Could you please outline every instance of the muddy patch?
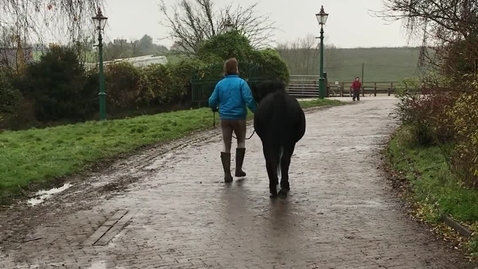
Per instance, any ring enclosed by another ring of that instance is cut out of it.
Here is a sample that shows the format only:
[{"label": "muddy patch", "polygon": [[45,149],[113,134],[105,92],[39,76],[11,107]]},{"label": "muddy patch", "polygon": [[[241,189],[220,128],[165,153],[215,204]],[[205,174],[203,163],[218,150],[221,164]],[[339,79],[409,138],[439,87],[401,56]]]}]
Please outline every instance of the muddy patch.
[{"label": "muddy patch", "polygon": [[123,176],[118,179],[114,180],[103,185],[98,188],[97,191],[100,195],[108,193],[118,192],[125,191],[128,187],[131,184],[137,182],[140,178],[141,177],[129,176]]},{"label": "muddy patch", "polygon": [[42,190],[37,192],[34,197],[30,198],[27,202],[30,206],[34,206],[38,205],[42,203],[46,200],[52,197],[53,195],[58,194],[68,189],[73,185],[69,183],[67,183],[62,186],[58,188],[53,188],[49,190]]}]

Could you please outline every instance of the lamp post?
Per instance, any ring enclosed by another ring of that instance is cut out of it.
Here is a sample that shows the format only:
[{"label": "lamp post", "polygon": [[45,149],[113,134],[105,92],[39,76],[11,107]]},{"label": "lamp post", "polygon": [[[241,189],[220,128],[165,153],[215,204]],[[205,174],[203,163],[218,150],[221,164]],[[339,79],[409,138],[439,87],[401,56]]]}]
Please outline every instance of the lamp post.
[{"label": "lamp post", "polygon": [[99,69],[99,79],[100,91],[98,95],[99,97],[99,106],[100,120],[106,120],[106,100],[105,85],[105,81],[103,67],[103,41],[102,32],[104,29],[108,18],[103,15],[101,8],[98,8],[97,15],[91,18],[95,21],[95,27],[98,32],[98,47]]},{"label": "lamp post", "polygon": [[224,26],[226,32],[231,32],[234,28],[234,27],[233,23],[232,23],[230,18],[228,18]]},{"label": "lamp post", "polygon": [[324,41],[323,43],[324,37],[324,32],[323,28],[327,20],[329,14],[325,12],[323,6],[321,6],[321,8],[320,12],[316,14],[316,17],[320,26],[320,64],[319,85],[319,99],[324,99],[325,95],[325,87],[324,68]]}]

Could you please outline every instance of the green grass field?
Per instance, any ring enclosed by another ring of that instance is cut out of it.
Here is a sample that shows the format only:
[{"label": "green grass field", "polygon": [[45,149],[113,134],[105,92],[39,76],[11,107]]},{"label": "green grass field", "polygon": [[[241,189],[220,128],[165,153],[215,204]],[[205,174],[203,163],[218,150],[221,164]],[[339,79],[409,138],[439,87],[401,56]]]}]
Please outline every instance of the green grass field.
[{"label": "green grass field", "polygon": [[[52,179],[73,174],[84,169],[89,165],[106,158],[111,158],[119,154],[131,152],[140,147],[172,140],[188,135],[195,131],[211,128],[212,116],[210,109],[203,108],[201,109],[179,111],[139,117],[101,122],[89,122],[43,129],[33,129],[22,131],[6,131],[0,134],[0,146],[2,150],[0,154],[0,203],[5,202],[18,195],[33,182],[41,186],[47,187]],[[300,101],[303,108],[331,105],[341,105],[339,101],[327,100]],[[249,113],[249,119],[254,115]]]},{"label": "green grass field", "polygon": [[[364,67],[364,72],[363,81],[370,82],[393,82],[398,81],[403,78],[418,77],[418,71],[417,67],[420,49],[418,48],[357,48],[349,49],[331,48],[324,51],[324,71],[327,73],[329,81],[350,82],[357,76],[362,78],[362,63]],[[316,51],[284,51],[280,53],[288,64],[292,75],[313,75],[317,76],[319,72],[319,63],[318,59],[319,55]]]},{"label": "green grass field", "polygon": [[[438,224],[441,214],[448,215],[460,222],[468,225],[474,231],[478,231],[478,192],[464,187],[455,179],[448,166],[443,153],[439,147],[422,147],[414,146],[412,136],[410,130],[407,126],[402,126],[397,132],[391,141],[387,150],[388,158],[394,170],[401,173],[410,184],[411,190],[410,196],[417,205],[417,216],[431,223]],[[468,244],[468,250],[473,253],[478,253],[478,238],[473,237]]]},{"label": "green grass field", "polygon": [[364,66],[364,74],[363,81],[374,82],[381,82],[398,81],[403,78],[418,77],[417,67],[419,54],[419,48],[358,48],[356,49],[338,49],[326,64],[325,69],[328,73],[329,80],[348,81],[352,80],[357,76],[362,77],[362,62]]}]

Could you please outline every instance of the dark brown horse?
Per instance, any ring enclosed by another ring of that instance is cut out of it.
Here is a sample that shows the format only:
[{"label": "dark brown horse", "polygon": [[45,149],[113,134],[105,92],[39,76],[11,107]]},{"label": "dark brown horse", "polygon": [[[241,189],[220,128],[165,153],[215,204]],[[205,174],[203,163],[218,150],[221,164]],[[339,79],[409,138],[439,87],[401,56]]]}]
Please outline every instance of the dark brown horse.
[{"label": "dark brown horse", "polygon": [[[304,112],[296,99],[286,93],[285,84],[279,81],[266,81],[252,88],[253,95],[258,105],[254,115],[254,127],[262,142],[263,148],[263,152],[266,163],[266,167],[269,180],[270,197],[275,198],[279,196],[281,198],[286,198],[290,189],[289,178],[289,167],[296,143],[304,136],[306,129],[306,121]],[[281,189],[277,193],[278,178],[279,174],[281,177],[280,185]]]}]

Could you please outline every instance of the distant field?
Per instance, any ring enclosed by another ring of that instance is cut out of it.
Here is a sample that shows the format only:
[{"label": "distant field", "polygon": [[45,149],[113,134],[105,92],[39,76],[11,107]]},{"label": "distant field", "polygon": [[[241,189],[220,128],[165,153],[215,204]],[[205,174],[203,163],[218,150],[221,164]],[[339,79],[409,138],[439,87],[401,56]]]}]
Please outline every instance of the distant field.
[{"label": "distant field", "polygon": [[[364,81],[373,82],[380,82],[397,81],[403,78],[417,77],[418,73],[417,67],[419,55],[419,48],[370,48],[336,49],[326,49],[324,56],[325,60],[324,71],[327,73],[329,81],[351,81],[357,76],[362,77],[362,64],[364,64]],[[292,75],[313,75],[317,76],[319,72],[319,55],[317,51],[284,51],[280,53],[288,64]]]},{"label": "distant field", "polygon": [[368,48],[366,49],[338,49],[332,60],[326,63],[325,68],[328,73],[329,80],[340,80],[338,81],[351,80],[357,76],[362,77],[362,62],[364,66],[364,76],[363,80],[371,82],[392,81],[397,81],[406,77],[414,77],[418,76],[418,69],[417,67],[419,55],[419,49],[415,48]]}]

